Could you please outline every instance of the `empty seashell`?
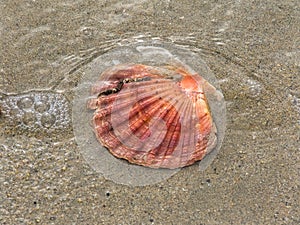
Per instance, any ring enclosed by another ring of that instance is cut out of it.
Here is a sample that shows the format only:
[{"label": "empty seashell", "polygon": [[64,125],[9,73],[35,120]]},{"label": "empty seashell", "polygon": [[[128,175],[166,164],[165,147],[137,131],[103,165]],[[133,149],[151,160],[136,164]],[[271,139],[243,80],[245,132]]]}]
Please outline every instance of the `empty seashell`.
[{"label": "empty seashell", "polygon": [[201,76],[182,64],[176,63],[156,66],[140,64],[119,64],[108,69],[101,74],[99,80],[92,87],[92,93],[95,97],[88,102],[88,107],[95,110],[93,118],[93,126],[97,138],[115,157],[125,159],[131,163],[154,168],[167,168],[172,169],[187,166],[204,158],[217,144],[217,130],[210,109],[206,93],[215,93],[216,89]]},{"label": "empty seashell", "polygon": [[172,43],[165,43],[155,40],[154,42],[132,43],[125,46],[119,46],[95,58],[85,69],[81,80],[75,90],[72,111],[73,130],[77,144],[85,160],[94,170],[113,182],[133,186],[142,186],[157,183],[169,178],[183,167],[199,160],[199,170],[202,171],[206,169],[220,151],[226,128],[226,105],[217,80],[213,73],[202,59],[199,54]]}]

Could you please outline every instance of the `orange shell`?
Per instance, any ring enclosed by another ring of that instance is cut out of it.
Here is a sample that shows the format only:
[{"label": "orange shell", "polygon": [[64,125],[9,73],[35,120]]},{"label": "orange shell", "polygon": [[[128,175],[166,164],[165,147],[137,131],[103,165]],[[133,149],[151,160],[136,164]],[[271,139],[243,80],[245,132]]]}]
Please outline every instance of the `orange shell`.
[{"label": "orange shell", "polygon": [[95,110],[93,121],[94,130],[98,139],[115,157],[126,159],[131,163],[154,168],[166,168],[173,169],[190,165],[200,160],[216,146],[217,140],[217,133],[205,94],[202,87],[209,83],[197,74],[189,74],[185,68],[173,66],[163,66],[157,67],[138,64],[121,64],[104,71],[96,85],[92,86],[92,94],[98,97],[89,102],[88,107]]}]

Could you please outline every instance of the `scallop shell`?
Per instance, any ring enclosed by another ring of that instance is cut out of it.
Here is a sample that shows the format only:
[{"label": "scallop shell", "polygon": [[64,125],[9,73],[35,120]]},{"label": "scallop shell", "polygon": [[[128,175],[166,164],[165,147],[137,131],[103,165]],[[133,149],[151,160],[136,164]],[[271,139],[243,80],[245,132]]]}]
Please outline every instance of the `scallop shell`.
[{"label": "scallop shell", "polygon": [[97,138],[115,157],[125,159],[131,163],[153,168],[179,168],[190,165],[204,158],[217,144],[217,129],[214,123],[206,96],[207,92],[213,93],[217,90],[203,78],[186,66],[174,64],[156,66],[140,64],[119,64],[108,69],[101,74],[99,80],[92,88],[92,96],[98,96],[88,102],[88,108],[95,110],[93,118],[93,126]]}]

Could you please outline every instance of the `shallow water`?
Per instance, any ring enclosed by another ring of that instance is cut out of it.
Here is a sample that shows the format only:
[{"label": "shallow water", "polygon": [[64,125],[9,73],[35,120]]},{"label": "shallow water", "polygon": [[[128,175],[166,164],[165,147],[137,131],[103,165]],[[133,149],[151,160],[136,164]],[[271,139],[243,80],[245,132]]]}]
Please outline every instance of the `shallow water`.
[{"label": "shallow water", "polygon": [[[0,205],[0,223],[51,223],[55,224],[76,222],[95,223],[140,223],[151,224],[174,223],[207,224],[270,223],[299,224],[299,169],[300,83],[299,68],[300,64],[299,21],[299,4],[293,1],[256,2],[252,1],[231,1],[226,3],[165,1],[139,1],[130,0],[105,2],[81,1],[50,2],[32,1],[14,1],[1,3],[0,36],[1,40],[0,95],[1,110],[0,119],[0,166],[1,170]],[[72,105],[77,88],[92,62],[110,50],[135,43],[154,42],[158,41],[179,46],[197,54],[205,62],[216,77],[226,100],[227,114],[227,128],[225,138],[220,152],[208,169],[200,173],[196,165],[184,169],[165,181],[145,187],[129,187],[109,181],[93,170],[82,156],[73,134]]]},{"label": "shallow water", "polygon": [[[154,169],[133,165],[113,157],[106,149],[99,146],[99,142],[95,137],[91,124],[93,117],[94,110],[87,108],[88,101],[97,98],[98,93],[91,95],[91,87],[98,88],[107,82],[105,77],[103,84],[99,80],[100,74],[112,66],[127,63],[133,63],[160,66],[172,64],[176,66],[190,66],[205,79],[214,85],[210,94],[207,90],[207,95],[209,102],[209,106],[213,115],[217,131],[217,137],[216,146],[210,154],[200,161],[200,171],[205,170],[215,157],[220,149],[224,137],[226,120],[224,97],[220,91],[218,83],[215,77],[204,62],[199,58],[197,54],[175,45],[170,45],[157,40],[150,42],[142,42],[120,47],[106,53],[98,57],[89,64],[81,81],[75,91],[72,112],[73,126],[75,137],[79,147],[84,157],[91,166],[105,177],[117,183],[139,186],[154,184],[170,177],[180,170],[172,170]],[[147,151],[156,147],[155,144],[160,145],[162,134],[158,137],[151,135],[142,148],[143,143],[140,139],[136,145],[126,134],[126,138],[122,140],[122,133],[125,128],[121,128],[118,134],[118,124],[115,123],[120,115],[117,116],[111,123],[117,136],[124,146],[129,146],[140,151]],[[186,114],[176,103],[175,94],[172,100],[168,100],[169,95],[176,90],[176,85],[169,88],[168,96],[165,94],[157,93],[161,99],[165,99],[171,103],[173,107],[177,107],[177,111],[180,115],[180,119],[182,127],[186,127],[187,131],[180,130],[182,141],[186,132],[192,134],[190,118]],[[154,94],[147,92],[141,92],[133,97],[132,102],[134,104],[139,100]],[[178,148],[176,148],[171,156],[176,154],[182,154],[182,149],[178,143]],[[124,105],[124,102],[116,100],[115,105]],[[165,121],[158,121],[160,125],[165,125]],[[130,116],[129,112],[120,117]],[[188,148],[192,149],[194,147],[191,143]],[[157,128],[161,131],[165,127]],[[133,138],[136,139],[136,135],[132,135]],[[192,71],[189,73],[193,74],[196,72]],[[156,90],[162,92],[161,88]],[[176,95],[184,97],[179,93]],[[127,97],[126,102],[130,102]],[[129,119],[124,121],[129,122]],[[166,85],[173,85],[169,83]]]}]

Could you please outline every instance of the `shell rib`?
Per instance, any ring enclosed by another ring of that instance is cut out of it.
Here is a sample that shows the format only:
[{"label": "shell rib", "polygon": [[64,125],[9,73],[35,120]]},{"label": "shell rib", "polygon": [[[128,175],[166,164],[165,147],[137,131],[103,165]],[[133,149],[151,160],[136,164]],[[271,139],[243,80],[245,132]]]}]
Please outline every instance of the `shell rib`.
[{"label": "shell rib", "polygon": [[90,101],[88,107],[95,110],[93,120],[93,125],[97,138],[115,157],[125,159],[132,163],[154,168],[178,168],[190,165],[200,160],[214,148],[217,142],[216,129],[203,88],[203,84],[207,85],[207,81],[197,74],[189,74],[185,68],[174,66],[166,66],[156,67],[139,64],[122,64],[109,69],[102,73],[98,82],[92,88],[92,94],[98,97]]}]

